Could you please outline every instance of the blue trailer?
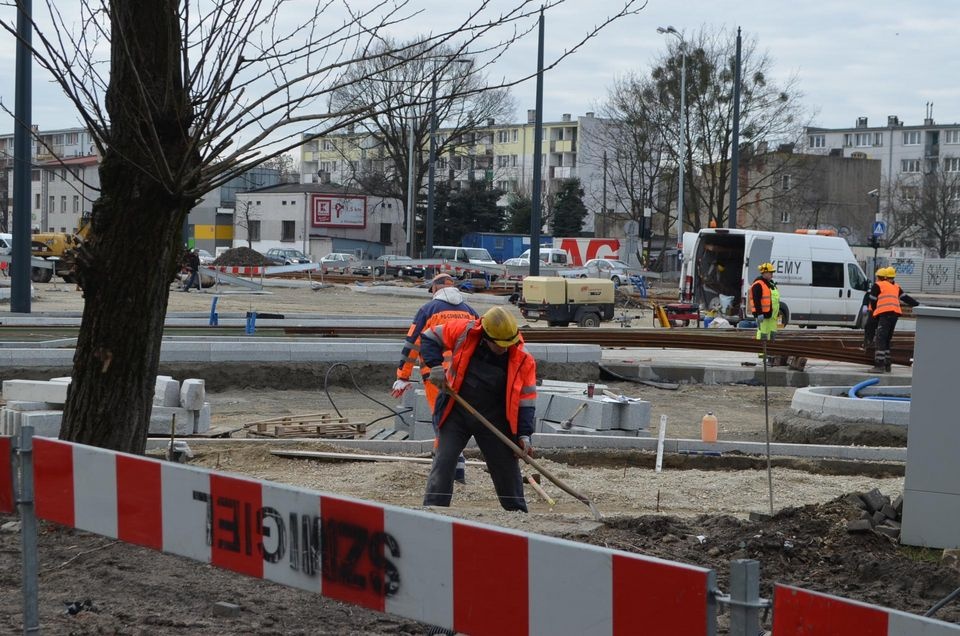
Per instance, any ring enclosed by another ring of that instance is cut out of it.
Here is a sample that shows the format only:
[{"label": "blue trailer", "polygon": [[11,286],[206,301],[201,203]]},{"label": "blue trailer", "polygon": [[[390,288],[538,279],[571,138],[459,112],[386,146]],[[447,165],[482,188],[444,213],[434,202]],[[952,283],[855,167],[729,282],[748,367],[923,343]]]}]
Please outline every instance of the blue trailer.
[{"label": "blue trailer", "polygon": [[[476,247],[485,248],[497,262],[501,263],[505,260],[517,257],[526,250],[530,248],[530,235],[484,232],[473,232],[463,235],[461,242],[463,247]],[[545,243],[552,244],[552,236],[541,236],[541,244]]]}]

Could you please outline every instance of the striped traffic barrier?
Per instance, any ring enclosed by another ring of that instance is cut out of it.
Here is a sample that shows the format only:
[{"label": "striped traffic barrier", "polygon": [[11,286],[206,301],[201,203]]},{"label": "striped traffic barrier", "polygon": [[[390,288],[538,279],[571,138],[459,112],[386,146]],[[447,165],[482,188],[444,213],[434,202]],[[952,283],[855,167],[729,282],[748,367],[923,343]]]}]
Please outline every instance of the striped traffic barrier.
[{"label": "striped traffic barrier", "polygon": [[948,623],[903,612],[786,585],[775,585],[773,615],[773,636],[845,636],[853,634],[860,636],[955,636],[960,633],[960,625]]},{"label": "striped traffic barrier", "polygon": [[[714,573],[708,569],[406,509],[301,489],[52,439],[33,438],[36,514],[42,519],[192,559],[251,576],[318,593],[337,600],[474,635],[515,635],[715,634]],[[6,476],[0,506],[12,506],[12,489]],[[2,462],[0,472],[9,475],[9,437]]]}]

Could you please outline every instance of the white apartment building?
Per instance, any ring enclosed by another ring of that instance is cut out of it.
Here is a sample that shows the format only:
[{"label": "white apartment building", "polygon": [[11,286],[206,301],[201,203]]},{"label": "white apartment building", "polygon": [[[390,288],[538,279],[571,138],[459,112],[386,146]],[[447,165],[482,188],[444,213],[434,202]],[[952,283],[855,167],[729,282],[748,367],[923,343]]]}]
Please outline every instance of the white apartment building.
[{"label": "white apartment building", "polygon": [[[505,192],[532,193],[534,156],[535,112],[530,110],[527,123],[496,123],[491,119],[484,125],[453,140],[436,160],[437,178],[449,181],[454,189],[462,188],[471,180],[485,180]],[[597,132],[604,121],[590,112],[575,119],[569,114],[563,114],[560,121],[544,122],[541,155],[544,194],[552,192],[560,180],[578,177],[585,192],[584,201],[590,211],[583,225],[583,232],[594,232],[595,216],[601,212],[600,194],[603,190],[602,149]],[[392,168],[389,157],[377,140],[365,132],[345,132],[307,141],[301,148],[302,180],[306,183],[331,183],[350,184],[355,174],[369,171],[389,173]],[[606,206],[608,213],[629,212],[630,201],[618,201],[611,195]],[[440,128],[437,136],[445,141],[450,131]]]}]

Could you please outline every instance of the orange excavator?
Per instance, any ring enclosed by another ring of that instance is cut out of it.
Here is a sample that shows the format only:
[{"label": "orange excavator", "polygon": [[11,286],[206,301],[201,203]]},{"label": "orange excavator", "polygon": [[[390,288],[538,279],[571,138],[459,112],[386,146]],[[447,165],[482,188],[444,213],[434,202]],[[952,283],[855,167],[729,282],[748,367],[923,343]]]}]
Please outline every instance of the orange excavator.
[{"label": "orange excavator", "polygon": [[54,232],[36,233],[31,235],[31,256],[53,262],[53,268],[31,267],[31,281],[45,283],[50,281],[55,273],[68,283],[74,282],[72,252],[80,246],[87,236],[90,228],[89,214],[81,218],[79,227],[76,233]]}]

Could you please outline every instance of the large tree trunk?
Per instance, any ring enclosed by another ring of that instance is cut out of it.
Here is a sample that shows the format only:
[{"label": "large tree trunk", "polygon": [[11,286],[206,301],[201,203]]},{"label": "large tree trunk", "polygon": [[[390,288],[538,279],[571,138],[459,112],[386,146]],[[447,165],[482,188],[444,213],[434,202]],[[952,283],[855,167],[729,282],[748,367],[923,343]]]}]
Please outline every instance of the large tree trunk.
[{"label": "large tree trunk", "polygon": [[181,196],[192,178],[172,178],[161,184],[155,164],[159,153],[174,170],[190,176],[190,167],[198,165],[198,155],[186,148],[191,118],[182,79],[179,54],[180,30],[176,1],[114,0],[111,4],[111,77],[106,99],[111,125],[104,144],[108,147],[101,166],[101,194],[93,208],[91,232],[77,257],[77,277],[84,291],[85,304],[60,438],[127,452],[142,453],[145,447],[170,284],[178,264],[180,231],[192,203]]}]

